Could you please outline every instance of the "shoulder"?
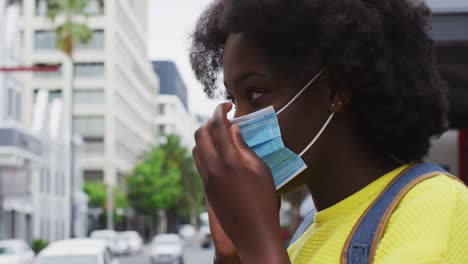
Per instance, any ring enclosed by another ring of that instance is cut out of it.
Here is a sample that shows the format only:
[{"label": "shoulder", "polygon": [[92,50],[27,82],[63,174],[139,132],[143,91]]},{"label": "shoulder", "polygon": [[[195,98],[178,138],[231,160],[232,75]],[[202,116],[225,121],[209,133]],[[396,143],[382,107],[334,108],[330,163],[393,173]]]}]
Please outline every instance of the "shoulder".
[{"label": "shoulder", "polygon": [[[462,182],[450,176],[444,175],[439,175],[419,183],[407,192],[390,218],[376,252],[376,263],[403,263],[402,260],[410,260],[418,263],[417,259],[431,259],[437,261],[448,256],[449,244],[462,239],[462,234],[468,232],[468,189]],[[450,252],[454,254],[460,254],[460,252]]]},{"label": "shoulder", "polygon": [[443,175],[439,175],[425,180],[417,184],[410,190],[406,194],[401,201],[396,212],[401,211],[408,207],[410,207],[414,204],[420,205],[425,205],[433,207],[437,205],[444,205],[445,208],[455,205],[450,202],[458,202],[456,201],[467,199],[468,195],[468,190],[464,184],[453,176]]}]

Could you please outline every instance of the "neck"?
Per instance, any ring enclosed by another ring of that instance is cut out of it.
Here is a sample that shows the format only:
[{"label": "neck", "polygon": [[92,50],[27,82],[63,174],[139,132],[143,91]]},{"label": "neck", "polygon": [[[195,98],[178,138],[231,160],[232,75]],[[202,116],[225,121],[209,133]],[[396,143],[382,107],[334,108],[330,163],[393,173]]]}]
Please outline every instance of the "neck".
[{"label": "neck", "polygon": [[[312,165],[310,168],[309,175],[305,175],[308,180],[306,184],[312,195],[316,207],[318,211],[322,210],[334,205],[355,193],[382,176],[386,173],[400,166],[400,164],[387,157],[378,157],[364,142],[357,140],[353,133],[348,133],[344,136],[342,131],[350,131],[349,129],[345,130],[335,128],[331,128],[327,136],[329,138],[333,138],[333,144],[326,146],[320,146],[320,149],[326,149],[319,157],[307,163]],[[331,142],[328,139],[321,142]]]}]

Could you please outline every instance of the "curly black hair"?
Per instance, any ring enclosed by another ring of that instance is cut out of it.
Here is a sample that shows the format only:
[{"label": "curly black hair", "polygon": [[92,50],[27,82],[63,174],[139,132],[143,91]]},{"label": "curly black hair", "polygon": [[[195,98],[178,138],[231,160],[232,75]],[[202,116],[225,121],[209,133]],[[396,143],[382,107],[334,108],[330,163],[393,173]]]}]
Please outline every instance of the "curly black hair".
[{"label": "curly black hair", "polygon": [[428,152],[432,138],[439,136],[448,129],[448,103],[446,86],[439,76],[435,61],[433,42],[429,34],[430,27],[429,22],[430,10],[423,1],[413,0],[216,0],[202,14],[193,33],[190,54],[191,65],[198,79],[204,86],[205,91],[211,98],[215,95],[218,75],[222,70],[222,53],[228,34],[232,32],[241,32],[249,36],[263,51],[273,66],[285,72],[299,72],[312,75],[311,69],[317,69],[317,60],[320,66],[326,66],[332,80],[351,89],[352,93],[351,108],[358,118],[359,126],[363,135],[379,154],[396,156],[404,162],[413,162],[422,160]]}]

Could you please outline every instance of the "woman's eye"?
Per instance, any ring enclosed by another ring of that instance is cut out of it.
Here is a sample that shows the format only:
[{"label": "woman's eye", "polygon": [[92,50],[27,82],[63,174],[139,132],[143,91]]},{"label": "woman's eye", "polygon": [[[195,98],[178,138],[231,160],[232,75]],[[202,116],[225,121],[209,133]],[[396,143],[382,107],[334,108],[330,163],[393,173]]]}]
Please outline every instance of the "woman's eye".
[{"label": "woman's eye", "polygon": [[265,93],[257,92],[252,92],[250,95],[250,96],[249,100],[252,101],[253,101],[263,96],[264,94]]}]

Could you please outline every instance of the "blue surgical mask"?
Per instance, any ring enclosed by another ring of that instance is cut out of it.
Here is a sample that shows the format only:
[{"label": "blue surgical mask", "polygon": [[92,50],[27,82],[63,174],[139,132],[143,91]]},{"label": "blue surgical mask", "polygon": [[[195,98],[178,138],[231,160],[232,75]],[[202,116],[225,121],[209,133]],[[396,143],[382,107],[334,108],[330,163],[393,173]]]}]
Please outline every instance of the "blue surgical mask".
[{"label": "blue surgical mask", "polygon": [[307,166],[302,159],[301,156],[309,150],[311,146],[315,143],[333,118],[334,113],[331,114],[328,119],[317,134],[312,140],[304,149],[300,154],[296,154],[285,146],[282,140],[279,123],[277,116],[294,102],[321,74],[325,70],[323,69],[303,88],[283,107],[277,112],[270,106],[245,116],[240,117],[231,120],[231,123],[238,125],[242,136],[245,142],[268,166],[273,176],[276,189],[278,190],[307,168]]}]

